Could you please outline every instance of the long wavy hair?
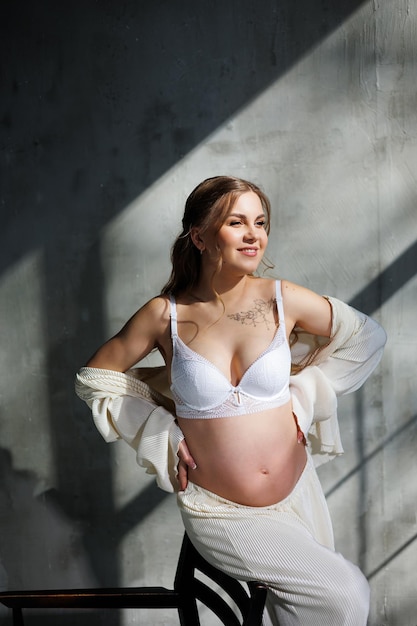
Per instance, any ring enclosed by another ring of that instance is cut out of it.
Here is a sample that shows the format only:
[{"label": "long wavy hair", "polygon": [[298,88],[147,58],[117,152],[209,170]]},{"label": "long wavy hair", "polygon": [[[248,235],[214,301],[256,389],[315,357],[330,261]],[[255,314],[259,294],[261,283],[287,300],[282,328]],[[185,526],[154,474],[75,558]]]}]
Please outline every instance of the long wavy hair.
[{"label": "long wavy hair", "polygon": [[[270,202],[268,198],[258,186],[246,180],[230,176],[215,176],[207,179],[200,183],[191,193],[186,200],[181,232],[173,244],[171,252],[172,271],[169,279],[161,291],[162,295],[172,294],[175,296],[193,289],[198,284],[201,268],[201,255],[191,239],[191,231],[192,227],[198,227],[202,234],[212,227],[215,233],[219,231],[231,209],[241,195],[251,191],[257,194],[261,202],[266,218],[265,230],[269,234],[270,227]],[[221,263],[221,259],[219,254],[219,268]]]}]

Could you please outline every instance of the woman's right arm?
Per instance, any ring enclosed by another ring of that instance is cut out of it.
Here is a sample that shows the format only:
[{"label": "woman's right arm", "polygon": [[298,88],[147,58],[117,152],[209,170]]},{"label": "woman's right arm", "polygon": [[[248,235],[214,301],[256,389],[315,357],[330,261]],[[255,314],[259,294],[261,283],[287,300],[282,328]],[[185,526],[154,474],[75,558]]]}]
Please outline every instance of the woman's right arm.
[{"label": "woman's right arm", "polygon": [[164,298],[157,297],[145,304],[124,326],[117,334],[101,346],[85,365],[89,367],[125,372],[150,353],[153,349],[161,346],[161,342],[169,323],[169,310],[167,302]]},{"label": "woman's right arm", "polygon": [[[126,372],[155,348],[163,348],[163,337],[166,336],[169,323],[169,309],[166,299],[158,297],[145,304],[125,325],[115,336],[102,345],[85,365],[89,367],[122,372]],[[196,469],[196,464],[183,437],[182,440],[171,445],[177,447],[176,451],[179,461],[177,467],[177,477],[180,489],[184,490],[187,486],[189,469]],[[180,431],[177,425],[174,430]]]}]

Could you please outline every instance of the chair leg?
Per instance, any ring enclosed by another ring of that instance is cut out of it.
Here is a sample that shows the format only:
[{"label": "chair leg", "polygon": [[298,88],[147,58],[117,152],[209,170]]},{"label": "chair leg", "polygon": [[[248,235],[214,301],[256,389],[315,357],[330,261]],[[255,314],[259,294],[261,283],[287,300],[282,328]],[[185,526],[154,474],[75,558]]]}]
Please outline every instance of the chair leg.
[{"label": "chair leg", "polygon": [[181,626],[200,626],[199,614],[198,613],[196,598],[192,594],[190,589],[190,595],[184,603],[178,609],[179,618]]},{"label": "chair leg", "polygon": [[264,612],[267,594],[267,588],[263,585],[251,581],[248,586],[250,591],[251,599],[251,604],[249,612],[244,621],[242,626],[261,626],[263,613]]},{"label": "chair leg", "polygon": [[22,610],[20,607],[15,607],[12,609],[13,619],[13,626],[24,626],[24,624]]}]

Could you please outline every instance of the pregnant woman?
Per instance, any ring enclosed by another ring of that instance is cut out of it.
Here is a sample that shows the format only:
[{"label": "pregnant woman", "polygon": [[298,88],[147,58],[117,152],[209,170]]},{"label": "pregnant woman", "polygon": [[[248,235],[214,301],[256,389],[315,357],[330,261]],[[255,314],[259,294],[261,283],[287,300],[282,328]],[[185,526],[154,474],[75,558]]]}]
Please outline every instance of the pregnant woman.
[{"label": "pregnant woman", "polygon": [[[239,579],[263,581],[270,588],[265,622],[285,626],[366,626],[369,604],[369,587],[361,571],[334,549],[331,521],[313,460],[314,451],[322,459],[342,452],[336,418],[336,395],[356,390],[379,363],[386,334],[375,321],[335,299],[321,296],[292,282],[255,276],[267,248],[271,205],[262,190],[251,182],[221,175],[201,182],[187,198],[182,231],[172,247],[172,275],[161,293],[144,305],[113,338],[103,345],[78,374],[77,393],[90,404],[98,428],[108,441],[123,436],[137,451],[139,462],[158,475],[159,486],[178,491],[178,504],[187,533],[198,551],[218,568]],[[137,379],[132,367],[156,348],[165,360],[173,405]]]}]

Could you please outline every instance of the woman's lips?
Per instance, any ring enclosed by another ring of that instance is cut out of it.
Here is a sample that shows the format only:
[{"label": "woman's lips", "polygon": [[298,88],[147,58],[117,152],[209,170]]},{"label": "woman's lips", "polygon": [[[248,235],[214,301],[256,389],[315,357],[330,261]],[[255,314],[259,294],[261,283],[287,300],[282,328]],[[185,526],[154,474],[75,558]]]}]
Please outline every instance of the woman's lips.
[{"label": "woman's lips", "polygon": [[256,248],[246,247],[248,248],[242,248],[238,251],[245,255],[250,256],[256,256],[258,249]]}]

